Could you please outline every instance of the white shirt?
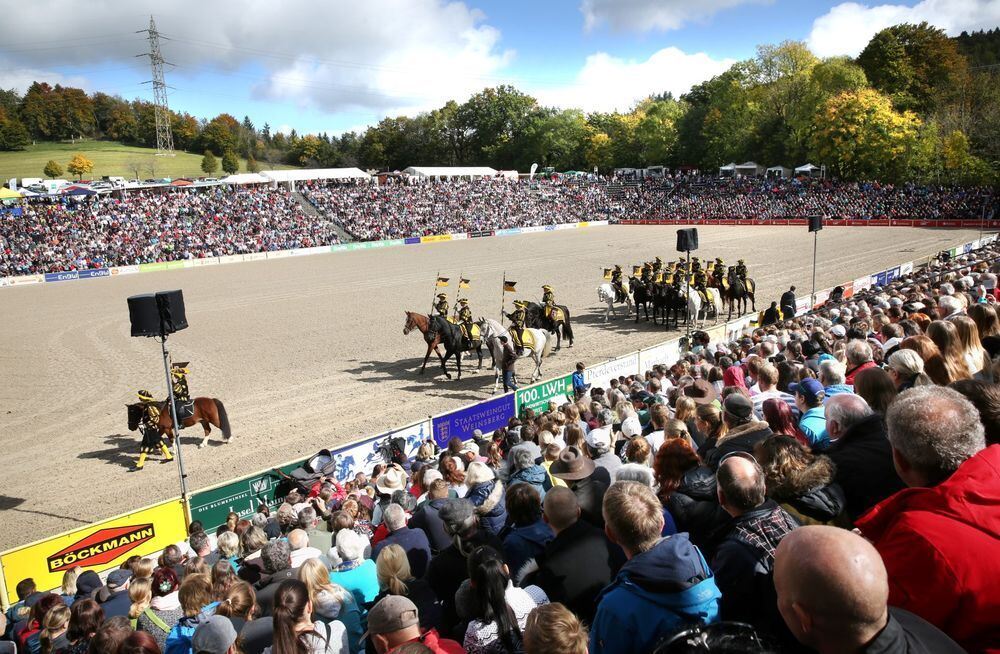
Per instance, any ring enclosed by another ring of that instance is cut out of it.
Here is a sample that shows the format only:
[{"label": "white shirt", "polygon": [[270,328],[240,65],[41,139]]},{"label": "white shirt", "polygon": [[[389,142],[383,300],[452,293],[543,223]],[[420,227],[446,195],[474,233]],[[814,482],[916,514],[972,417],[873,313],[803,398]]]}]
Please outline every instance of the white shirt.
[{"label": "white shirt", "polygon": [[658,452],[665,439],[665,435],[663,430],[658,430],[652,432],[644,437],[649,444],[650,445],[653,456]]}]

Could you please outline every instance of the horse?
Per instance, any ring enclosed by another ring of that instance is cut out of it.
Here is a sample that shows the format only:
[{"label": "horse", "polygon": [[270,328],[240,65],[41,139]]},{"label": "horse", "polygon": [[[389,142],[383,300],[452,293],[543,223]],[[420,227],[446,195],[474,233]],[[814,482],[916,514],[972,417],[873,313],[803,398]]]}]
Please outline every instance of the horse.
[{"label": "horse", "polygon": [[[648,284],[642,280],[633,276],[629,278],[629,283],[632,293],[632,297],[636,313],[636,317],[635,322],[638,323],[640,318],[639,311],[640,307],[643,309],[646,321],[649,321],[649,305],[653,303],[652,282]],[[655,322],[655,305],[654,307],[654,324]]]},{"label": "horse", "polygon": [[727,276],[728,287],[720,290],[729,307],[729,319],[732,319],[733,309],[737,305],[738,316],[747,313],[747,300],[749,300],[752,306],[752,311],[756,312],[755,303],[755,283],[753,279],[747,278],[745,284],[736,274],[734,269],[730,269]]},{"label": "horse", "polygon": [[721,311],[719,293],[712,293],[711,303],[706,303],[697,289],[687,284],[682,284],[679,293],[682,303],[685,296],[687,297],[687,307],[693,326],[697,329],[700,325],[702,320],[707,320],[709,316],[709,311],[711,308],[717,323]]},{"label": "horse", "polygon": [[[610,283],[603,283],[597,289],[599,302],[606,303],[607,307],[605,314],[605,322],[609,321],[609,313],[616,315],[614,306],[617,296],[616,291]],[[630,316],[633,305],[633,301],[628,289],[628,282],[623,282],[626,291],[625,295],[626,319]]]},{"label": "horse", "polygon": [[[478,323],[482,332],[484,340],[493,355],[495,379],[493,391],[494,395],[502,378],[503,345],[498,338],[503,335],[509,336],[508,331],[497,321],[482,317]],[[551,353],[552,343],[552,336],[547,331],[534,328],[527,329],[533,338],[535,345],[524,347],[523,352],[518,358],[530,357],[535,365],[529,384],[541,377],[541,369],[542,359]]]},{"label": "horse", "polygon": [[556,344],[554,351],[561,350],[561,339],[566,338],[569,342],[568,347],[572,347],[574,338],[570,321],[570,313],[567,307],[560,305],[555,305],[555,309],[561,310],[561,317],[557,312],[555,320],[545,315],[545,305],[533,302],[527,302],[525,325],[531,328],[541,328],[556,335]]},{"label": "horse", "polygon": [[[461,352],[475,350],[478,355],[478,369],[482,368],[482,341],[473,342],[467,346],[463,332],[459,326],[440,316],[429,316],[405,310],[406,320],[403,330],[404,336],[409,334],[413,329],[417,329],[422,333],[427,346],[427,351],[422,365],[418,374],[424,374],[430,355],[432,351],[438,355],[441,363],[442,370],[448,380],[452,378],[446,367],[446,361],[454,355],[458,372],[458,379],[461,379],[462,372],[461,363]],[[438,346],[443,344],[446,353],[442,356]]]},{"label": "horse", "polygon": [[[192,414],[180,420],[182,429],[199,424],[204,428],[204,436],[198,447],[202,448],[206,446],[211,430],[211,425],[221,429],[223,436],[223,443],[229,443],[232,437],[228,416],[225,408],[222,402],[216,398],[202,397],[195,397],[192,402]],[[159,413],[157,428],[161,437],[165,438],[169,447],[173,444],[173,420],[166,401],[158,403]],[[132,413],[130,409],[129,416],[129,428],[134,430]],[[131,406],[141,406],[139,403]]]},{"label": "horse", "polygon": [[680,316],[684,314],[687,303],[683,295],[672,285],[664,283],[653,284],[652,291],[652,301],[654,309],[653,319],[655,324],[658,316],[662,312],[665,329],[670,329],[670,319],[672,314],[675,327],[679,326]]}]

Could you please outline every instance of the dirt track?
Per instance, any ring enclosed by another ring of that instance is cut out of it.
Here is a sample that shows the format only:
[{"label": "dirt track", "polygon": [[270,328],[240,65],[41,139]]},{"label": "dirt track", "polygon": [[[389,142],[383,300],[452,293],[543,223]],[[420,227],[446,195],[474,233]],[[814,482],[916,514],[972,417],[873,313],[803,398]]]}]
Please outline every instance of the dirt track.
[{"label": "dirt track", "polygon": [[[501,275],[518,282],[519,297],[537,299],[545,282],[573,312],[577,345],[545,361],[546,377],[569,371],[577,359],[592,363],[667,339],[661,328],[619,320],[606,326],[595,294],[603,265],[675,257],[673,227],[603,227],[276,260],[4,289],[0,293],[0,455],[4,481],[0,496],[0,550],[176,495],[177,468],[152,461],[139,474],[129,471],[139,448],[136,434],[126,431],[124,406],[139,388],[165,393],[158,343],[129,337],[127,295],[182,287],[191,327],[170,339],[175,360],[191,360],[191,393],[223,398],[233,423],[234,444],[184,449],[191,490],[484,398],[493,382],[487,369],[449,383],[430,365],[424,378],[414,374],[425,349],[419,335],[402,336],[403,309],[427,312],[437,272],[454,280],[462,273],[473,280],[469,295],[475,315],[499,316]],[[759,286],[758,308],[776,298],[790,282],[807,294],[811,275],[812,238],[803,227],[701,227],[701,257],[722,256],[730,265],[743,256]],[[979,232],[901,228],[834,228],[820,233],[818,288],[822,288],[975,238]],[[183,443],[197,442],[191,429]]]}]

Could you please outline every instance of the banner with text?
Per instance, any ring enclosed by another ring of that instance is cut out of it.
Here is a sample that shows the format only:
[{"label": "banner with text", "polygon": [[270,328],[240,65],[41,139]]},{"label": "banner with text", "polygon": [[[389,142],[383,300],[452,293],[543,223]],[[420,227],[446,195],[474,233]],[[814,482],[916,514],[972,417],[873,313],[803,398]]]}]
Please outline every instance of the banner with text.
[{"label": "banner with text", "polygon": [[[196,492],[191,495],[190,506],[192,520],[201,520],[207,533],[214,533],[215,528],[225,523],[228,512],[235,512],[242,518],[246,518],[254,513],[261,504],[266,504],[273,511],[280,505],[284,498],[285,485],[279,485],[282,477],[272,470],[265,470],[230,482]],[[305,459],[284,464],[277,468],[287,474],[302,464]]]},{"label": "banner with text", "polygon": [[680,359],[680,343],[679,339],[675,339],[649,348],[644,349],[639,352],[639,372],[642,373],[653,368],[654,365],[671,365]]},{"label": "banner with text", "polygon": [[509,419],[515,416],[515,396],[513,392],[508,394],[432,418],[433,434],[435,441],[439,447],[446,447],[450,439],[457,436],[463,440],[471,439],[474,429],[480,429],[484,435],[506,425]]},{"label": "banner with text", "polygon": [[525,409],[531,409],[537,413],[546,411],[550,402],[555,402],[560,405],[573,399],[572,382],[572,373],[564,376],[536,384],[532,386],[516,390],[516,401],[517,415],[521,416]]},{"label": "banner with text", "polygon": [[585,382],[593,387],[606,387],[610,379],[639,373],[639,352],[634,353],[593,366],[586,369],[584,375]]},{"label": "banner with text", "polygon": [[3,553],[0,557],[7,601],[12,603],[17,601],[15,589],[17,583],[26,578],[31,577],[40,591],[59,588],[65,571],[76,566],[97,572],[116,567],[132,555],[145,556],[156,552],[187,537],[186,524],[183,506],[179,498],[171,500],[81,528]]}]

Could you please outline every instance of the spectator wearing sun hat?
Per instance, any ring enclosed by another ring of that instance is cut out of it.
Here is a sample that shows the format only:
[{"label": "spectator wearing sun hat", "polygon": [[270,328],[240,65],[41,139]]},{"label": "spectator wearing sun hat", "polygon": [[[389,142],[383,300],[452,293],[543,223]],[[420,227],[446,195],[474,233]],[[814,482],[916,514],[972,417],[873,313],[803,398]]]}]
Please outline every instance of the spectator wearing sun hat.
[{"label": "spectator wearing sun hat", "polygon": [[825,393],[823,384],[818,380],[811,378],[807,378],[798,383],[789,385],[789,389],[794,396],[801,415],[799,422],[799,426],[808,439],[810,444],[814,451],[825,450],[829,445],[829,437],[827,433],[824,405]]},{"label": "spectator wearing sun hat", "polygon": [[373,511],[372,524],[377,525],[381,524],[383,511],[390,504],[393,493],[400,490],[406,490],[406,485],[408,476],[404,469],[397,463],[393,463],[387,467],[383,473],[379,476],[375,483],[375,487],[379,497]]},{"label": "spectator wearing sun hat", "polygon": [[727,428],[726,432],[717,441],[714,447],[706,453],[705,463],[714,470],[724,457],[734,452],[752,453],[756,444],[773,435],[768,423],[755,419],[752,401],[741,393],[732,393],[723,400],[723,420]]},{"label": "spectator wearing sun hat", "polygon": [[604,524],[602,509],[603,498],[609,485],[598,478],[595,474],[597,467],[594,461],[588,457],[575,446],[569,446],[559,453],[559,458],[553,462],[550,471],[552,475],[564,481],[577,498],[582,518],[595,526],[603,528]]}]

